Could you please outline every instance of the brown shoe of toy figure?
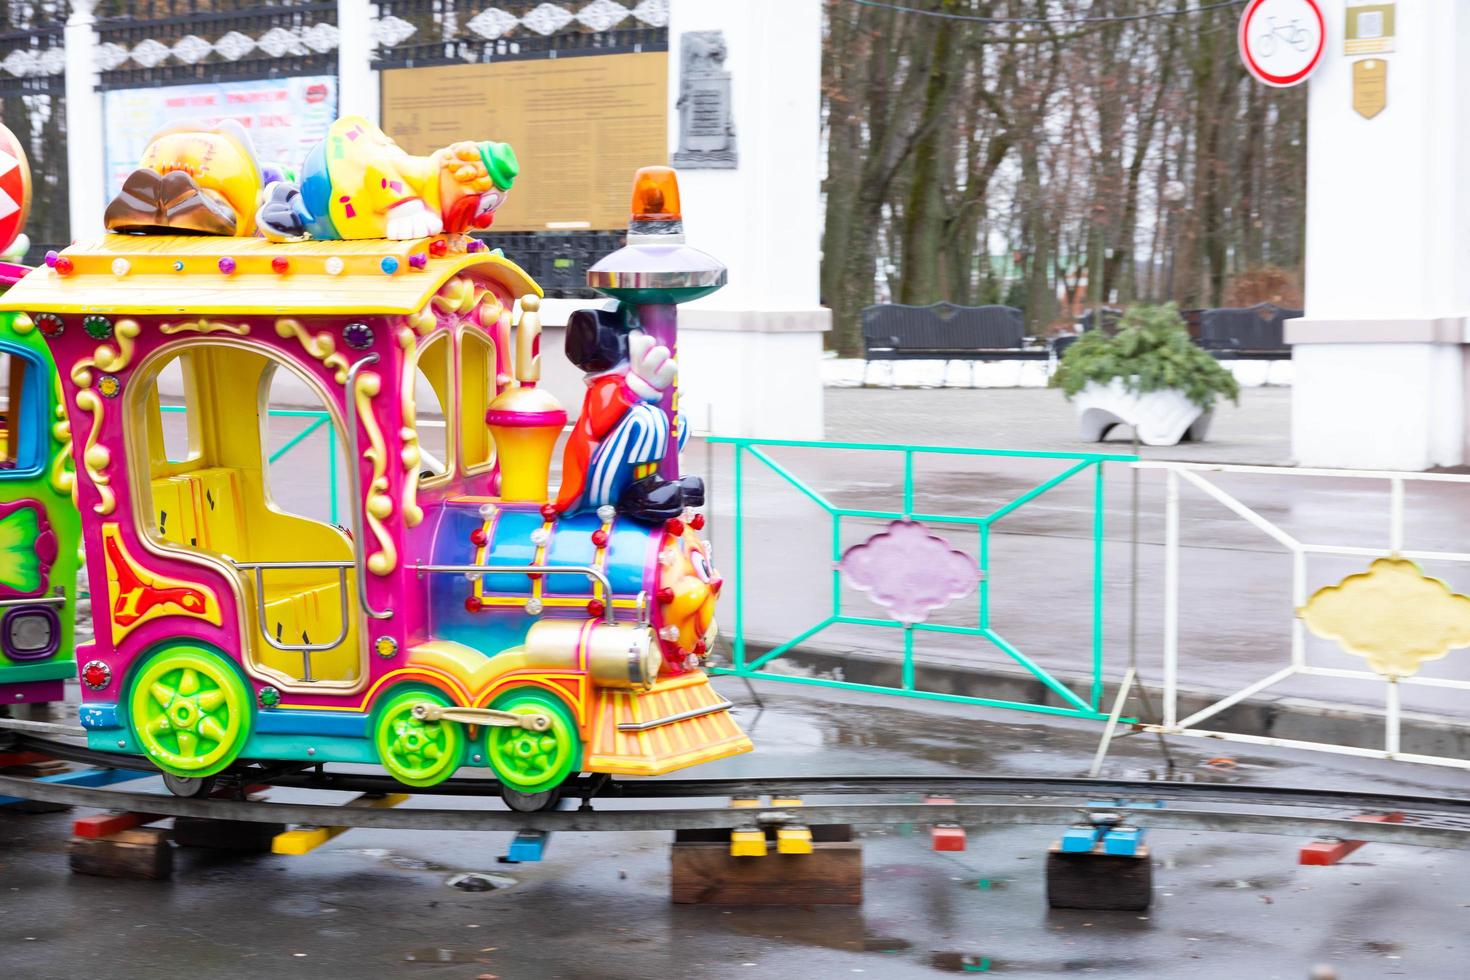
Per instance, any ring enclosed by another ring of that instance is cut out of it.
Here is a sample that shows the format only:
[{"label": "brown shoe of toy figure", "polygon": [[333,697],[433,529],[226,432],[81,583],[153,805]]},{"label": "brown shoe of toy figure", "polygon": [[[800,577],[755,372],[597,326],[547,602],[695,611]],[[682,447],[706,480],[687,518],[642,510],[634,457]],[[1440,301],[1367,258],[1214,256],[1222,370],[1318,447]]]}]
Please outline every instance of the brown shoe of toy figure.
[{"label": "brown shoe of toy figure", "polygon": [[192,175],[183,171],[174,171],[163,175],[161,186],[161,209],[165,226],[173,230],[225,236],[235,236],[237,223],[235,211],[217,194],[201,188]]},{"label": "brown shoe of toy figure", "polygon": [[237,222],[234,210],[217,195],[202,189],[191,175],[183,171],[174,171],[161,175],[149,169],[138,169],[128,176],[120,192],[105,211],[105,224],[109,231],[139,233],[166,231],[231,236],[236,232]]},{"label": "brown shoe of toy figure", "polygon": [[161,219],[159,204],[161,176],[150,170],[140,169],[134,171],[126,178],[121,190],[108,206],[105,212],[105,227],[112,231],[145,231],[157,226]]}]

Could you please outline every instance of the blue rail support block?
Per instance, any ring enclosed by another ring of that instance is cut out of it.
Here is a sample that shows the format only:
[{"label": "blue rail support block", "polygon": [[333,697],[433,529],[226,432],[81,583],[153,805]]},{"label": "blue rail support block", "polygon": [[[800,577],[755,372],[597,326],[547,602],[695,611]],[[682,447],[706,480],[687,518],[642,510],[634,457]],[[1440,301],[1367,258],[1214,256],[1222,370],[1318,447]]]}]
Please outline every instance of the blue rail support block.
[{"label": "blue rail support block", "polygon": [[522,830],[517,833],[511,843],[505,859],[509,863],[528,863],[542,861],[550,835],[550,831]]},{"label": "blue rail support block", "polygon": [[[91,788],[97,788],[117,783],[150,777],[158,774],[123,769],[99,768],[73,771],[35,778],[34,782]],[[23,802],[25,798],[9,796],[0,796],[0,806]]]},{"label": "blue rail support block", "polygon": [[1165,809],[1165,801],[1161,800],[1143,801],[1131,801],[1120,799],[1104,801],[1095,800],[1086,804],[1089,809],[1103,810],[1120,808],[1139,809]]},{"label": "blue rail support block", "polygon": [[1110,855],[1125,856],[1135,856],[1144,839],[1144,830],[1140,828],[1128,827],[1121,827],[1108,831],[1103,838],[1103,852]]},{"label": "blue rail support block", "polygon": [[1060,849],[1062,853],[1086,853],[1091,852],[1098,838],[1096,829],[1089,826],[1071,826],[1064,830],[1060,839]]}]

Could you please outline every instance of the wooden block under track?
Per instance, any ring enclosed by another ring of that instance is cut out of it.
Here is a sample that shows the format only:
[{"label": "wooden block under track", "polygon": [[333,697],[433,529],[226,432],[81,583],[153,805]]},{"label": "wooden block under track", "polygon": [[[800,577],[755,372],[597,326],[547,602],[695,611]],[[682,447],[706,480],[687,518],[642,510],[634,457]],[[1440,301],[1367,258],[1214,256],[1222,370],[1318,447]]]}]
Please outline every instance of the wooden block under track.
[{"label": "wooden block under track", "polygon": [[180,847],[199,848],[254,853],[271,853],[274,838],[285,830],[285,824],[204,818],[178,817],[174,819],[173,840]]},{"label": "wooden block under track", "polygon": [[1136,855],[1108,855],[1097,852],[1072,854],[1062,853],[1057,845],[1053,845],[1047,857],[1046,870],[1047,899],[1050,907],[1086,910],[1115,910],[1140,911],[1148,909],[1152,900],[1152,864],[1148,846],[1140,846]]},{"label": "wooden block under track", "polygon": [[[729,852],[729,831],[678,831],[672,850],[671,899],[674,903],[743,906],[859,905],[862,901],[862,844],[852,839],[851,827],[843,825],[812,826],[811,854],[781,854],[773,845],[763,857],[733,858]],[[774,842],[775,829],[767,831]]]},{"label": "wooden block under track", "polygon": [[74,873],[106,877],[155,880],[169,878],[173,868],[173,853],[167,829],[149,827],[121,831],[110,836],[92,839],[76,837],[70,839],[67,846],[71,868]]}]

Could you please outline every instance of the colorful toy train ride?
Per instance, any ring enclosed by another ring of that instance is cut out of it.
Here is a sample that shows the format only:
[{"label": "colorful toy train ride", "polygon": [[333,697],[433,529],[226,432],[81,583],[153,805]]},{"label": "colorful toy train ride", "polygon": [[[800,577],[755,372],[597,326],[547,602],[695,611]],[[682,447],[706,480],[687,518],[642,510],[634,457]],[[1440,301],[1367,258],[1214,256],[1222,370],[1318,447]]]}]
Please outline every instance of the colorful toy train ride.
[{"label": "colorful toy train ride", "polygon": [[[68,417],[17,442],[34,497],[61,491],[68,474],[48,452],[46,434],[74,439],[75,491],[94,609],[95,639],[80,646],[81,719],[94,749],[147,755],[180,794],[198,793],[236,760],[377,763],[408,786],[433,786],[465,766],[490,769],[510,806],[526,810],[554,805],[559,785],[577,773],[656,775],[751,749],[700,666],[715,637],[714,608],[720,585],[701,527],[702,486],[679,474],[673,303],[720,286],[724,268],[682,244],[673,171],[640,171],[630,245],[599,265],[602,289],[624,302],[618,313],[583,311],[568,329],[568,352],[589,374],[588,400],[567,445],[564,485],[553,503],[548,472],[567,414],[540,386],[540,288],[517,265],[461,232],[486,226],[516,175],[515,155],[502,144],[457,144],[429,157],[410,157],[363,119],[337,121],[300,187],[263,182],[242,133],[171,131],[160,138],[107,214],[112,233],[53,255],[0,298],[16,338],[0,345],[41,378],[48,347],[60,380],[31,385],[36,414],[63,405]],[[267,397],[276,374],[291,375],[318,398],[346,451],[351,530],[288,512],[275,501],[267,458]],[[173,365],[181,366],[188,437],[184,452],[165,452],[158,378]],[[415,389],[426,384],[445,408],[447,433],[442,464],[421,448]],[[49,567],[0,581],[43,603],[55,588],[72,600],[64,547]],[[79,517],[54,513],[46,497],[45,520],[64,531]],[[70,627],[66,616],[49,628],[63,650]],[[36,645],[37,627],[14,628]]]}]

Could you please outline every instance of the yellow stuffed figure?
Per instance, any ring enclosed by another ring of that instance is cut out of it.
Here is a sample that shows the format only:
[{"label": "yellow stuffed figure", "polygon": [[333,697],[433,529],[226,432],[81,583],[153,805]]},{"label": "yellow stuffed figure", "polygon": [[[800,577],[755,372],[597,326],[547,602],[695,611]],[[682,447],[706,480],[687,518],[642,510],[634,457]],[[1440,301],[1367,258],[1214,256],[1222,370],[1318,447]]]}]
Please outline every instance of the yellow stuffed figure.
[{"label": "yellow stuffed figure", "polygon": [[273,239],[413,239],[445,232],[461,233],[488,227],[520,170],[514,151],[507,143],[460,141],[423,157],[409,154],[364,117],[348,116],[334,122],[324,141],[313,148],[302,168],[300,186],[281,181],[268,186],[257,219],[262,234]]},{"label": "yellow stuffed figure", "polygon": [[154,135],[136,169],[106,211],[105,224],[110,231],[137,233],[182,232],[232,236],[262,235],[273,240],[326,239],[413,239],[446,232],[462,233],[489,227],[520,169],[514,151],[507,143],[459,141],[425,156],[410,155],[377,127],[358,115],[335,120],[325,139],[310,151],[297,185],[261,169],[245,129],[231,119],[211,128],[183,123]]}]

